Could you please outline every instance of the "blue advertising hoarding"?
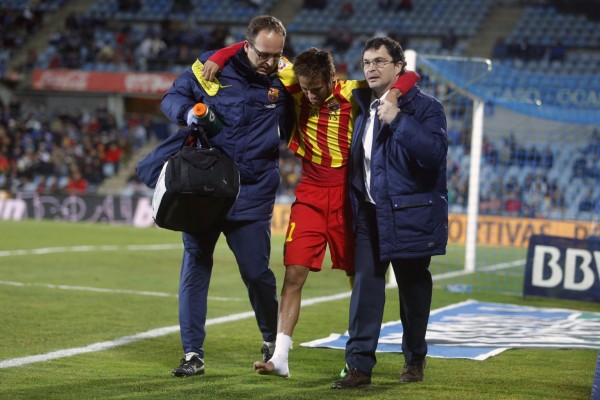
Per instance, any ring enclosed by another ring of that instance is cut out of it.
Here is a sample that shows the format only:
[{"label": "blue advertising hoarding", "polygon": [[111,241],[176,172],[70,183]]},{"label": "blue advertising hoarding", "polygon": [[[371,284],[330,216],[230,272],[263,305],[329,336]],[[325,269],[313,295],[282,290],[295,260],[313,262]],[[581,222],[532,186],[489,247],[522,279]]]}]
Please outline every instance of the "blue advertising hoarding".
[{"label": "blue advertising hoarding", "polygon": [[587,301],[600,302],[600,240],[594,237],[584,240],[542,235],[533,235],[530,240],[525,270],[523,295],[530,295],[568,299]]}]

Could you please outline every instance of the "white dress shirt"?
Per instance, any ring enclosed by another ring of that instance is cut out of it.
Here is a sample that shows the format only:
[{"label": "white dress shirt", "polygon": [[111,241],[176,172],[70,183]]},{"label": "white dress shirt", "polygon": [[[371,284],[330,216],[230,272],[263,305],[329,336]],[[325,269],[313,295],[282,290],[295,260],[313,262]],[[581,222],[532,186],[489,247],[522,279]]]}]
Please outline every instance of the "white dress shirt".
[{"label": "white dress shirt", "polygon": [[[377,107],[380,101],[379,99],[372,98],[372,101],[370,105],[370,114],[366,124],[366,128],[362,143],[364,151],[363,168],[364,180],[365,182],[366,196],[365,200],[375,204],[370,190],[371,168],[371,159],[372,147],[374,132],[375,118],[378,118],[377,113]],[[387,95],[387,91],[382,97],[383,99]]]}]

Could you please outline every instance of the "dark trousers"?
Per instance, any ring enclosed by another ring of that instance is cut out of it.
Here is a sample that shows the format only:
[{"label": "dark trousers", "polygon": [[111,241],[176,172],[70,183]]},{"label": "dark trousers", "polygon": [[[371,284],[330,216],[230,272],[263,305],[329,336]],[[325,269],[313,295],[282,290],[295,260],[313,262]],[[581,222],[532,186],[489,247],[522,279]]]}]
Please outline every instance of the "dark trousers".
[{"label": "dark trousers", "polygon": [[[369,203],[363,203],[357,217],[356,248],[355,259],[356,271],[355,280],[350,303],[349,339],[346,345],[346,362],[350,368],[355,368],[370,375],[376,363],[376,351],[382,323],[385,301],[386,273],[390,262],[380,261],[378,247],[379,237],[376,223],[375,206]],[[398,286],[400,306],[400,317],[403,328],[402,348],[406,364],[411,365],[423,364],[427,351],[427,344],[425,339],[432,297],[432,279],[428,268],[432,257],[428,256],[420,258],[391,260]]]},{"label": "dark trousers", "polygon": [[213,255],[216,243],[222,231],[225,235],[228,245],[236,258],[242,279],[247,289],[249,299],[256,316],[259,329],[264,341],[275,341],[276,335],[278,306],[275,277],[269,265],[271,245],[270,221],[249,221],[237,222],[225,222],[217,229],[201,235],[194,235],[183,233],[184,252],[180,277],[179,298],[179,316],[181,340],[184,352],[195,352],[204,357],[203,345],[206,334],[205,326],[207,313],[207,302],[209,286],[213,265]]}]

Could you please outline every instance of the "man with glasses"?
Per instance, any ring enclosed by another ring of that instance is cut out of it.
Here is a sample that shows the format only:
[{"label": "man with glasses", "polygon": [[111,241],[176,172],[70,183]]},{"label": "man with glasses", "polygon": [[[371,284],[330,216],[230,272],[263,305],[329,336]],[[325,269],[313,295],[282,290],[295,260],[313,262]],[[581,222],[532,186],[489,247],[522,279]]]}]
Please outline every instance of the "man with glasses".
[{"label": "man with glasses", "polygon": [[[281,293],[276,347],[272,358],[268,362],[256,361],[253,367],[260,374],[268,374],[289,377],[288,357],[292,342],[292,333],[299,319],[302,289],[310,271],[317,272],[321,270],[327,247],[329,247],[333,268],[342,270],[349,276],[354,275],[354,242],[350,205],[348,199],[348,166],[354,123],[359,110],[356,97],[360,91],[370,96],[370,89],[365,81],[345,80],[337,79],[332,54],[327,51],[311,48],[296,56],[292,68],[281,69],[278,74],[294,100],[295,129],[288,144],[289,149],[302,160],[302,176],[295,190],[295,199],[292,205],[284,247],[285,277]],[[238,43],[215,53],[205,65],[204,77],[208,79],[213,77],[230,55],[235,53],[245,43]],[[398,77],[390,98],[396,100],[397,93],[403,94],[413,87],[418,78],[417,74],[410,71]]]},{"label": "man with glasses", "polygon": [[278,53],[274,54],[266,53],[258,50],[255,45],[251,42],[246,42],[255,53],[258,59],[262,62],[267,62],[272,59],[277,62],[278,62],[281,57],[282,57],[282,53]]},{"label": "man with glasses", "polygon": [[270,223],[280,176],[278,170],[279,144],[291,129],[294,120],[290,117],[289,98],[275,72],[285,43],[286,31],[280,20],[270,16],[259,16],[252,20],[247,29],[245,45],[235,55],[221,73],[219,83],[208,82],[202,77],[203,64],[210,54],[203,54],[190,68],[177,78],[161,102],[161,108],[171,121],[180,125],[200,124],[193,112],[194,104],[201,102],[209,106],[222,122],[222,129],[210,139],[211,145],[228,155],[239,166],[241,186],[239,195],[224,223],[201,234],[182,233],[184,248],[179,291],[179,317],[181,338],[184,355],[179,366],[173,370],[173,375],[183,377],[204,373],[204,342],[206,334],[207,299],[213,263],[213,253],[221,232],[225,235],[228,245],[234,254],[263,338],[262,352],[264,362],[271,357],[276,339],[278,306],[275,277],[269,265],[270,255]]},{"label": "man with glasses", "polygon": [[376,362],[376,351],[384,312],[387,268],[391,262],[399,289],[400,317],[403,327],[402,348],[405,364],[399,378],[401,384],[423,381],[427,344],[425,338],[430,310],[432,291],[432,280],[429,268],[431,256],[445,254],[448,235],[448,217],[446,171],[447,142],[446,119],[442,104],[415,86],[395,103],[384,99],[399,75],[403,74],[406,64],[404,54],[399,43],[387,37],[377,37],[366,41],[362,62],[365,77],[372,91],[372,95],[360,97],[358,103],[363,112],[357,118],[351,151],[350,172],[350,192],[356,235],[355,258],[355,282],[350,301],[349,334],[345,357],[349,371],[343,379],[333,382],[334,389],[371,387],[371,375]]}]

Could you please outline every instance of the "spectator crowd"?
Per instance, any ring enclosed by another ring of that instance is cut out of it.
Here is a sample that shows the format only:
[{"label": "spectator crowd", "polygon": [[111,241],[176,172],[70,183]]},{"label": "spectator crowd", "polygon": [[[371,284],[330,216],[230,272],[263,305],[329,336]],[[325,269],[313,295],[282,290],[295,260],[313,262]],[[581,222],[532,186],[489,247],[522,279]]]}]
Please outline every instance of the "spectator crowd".
[{"label": "spectator crowd", "polygon": [[[135,114],[129,115],[124,126],[118,126],[114,117],[102,106],[92,109],[60,110],[52,114],[42,105],[29,101],[12,100],[9,104],[0,104],[0,190],[11,192],[61,193],[94,194],[104,180],[117,174],[122,167],[148,140],[152,133],[152,124],[149,118]],[[484,139],[482,153],[484,166],[492,169],[493,173],[480,194],[480,213],[484,215],[501,215],[534,218],[547,218],[556,211],[563,212],[570,206],[565,199],[565,191],[556,178],[550,180],[548,172],[553,168],[556,156],[548,145],[523,145],[511,134],[502,141]],[[570,171],[564,171],[574,178],[581,178],[593,183],[600,177],[600,133],[595,132],[591,141],[577,152]],[[449,204],[466,211],[468,197],[468,172],[462,159],[450,150],[448,158],[448,176]],[[278,193],[279,202],[286,203],[292,202],[300,174],[300,162],[282,143],[280,162],[281,181]],[[581,212],[596,212],[600,207],[600,201],[592,187],[578,198],[577,210]],[[132,172],[122,194],[129,195],[150,193]],[[468,149],[462,134],[450,134],[450,149],[459,148]],[[505,173],[513,166],[528,171],[523,177],[509,176]]]},{"label": "spectator crowd", "polygon": [[146,143],[149,135],[150,120],[132,114],[123,128],[118,126],[114,117],[105,107],[101,106],[94,109],[60,110],[54,113],[49,113],[45,106],[31,101],[20,101],[14,98],[9,104],[0,103],[0,190],[13,192],[62,193],[93,193],[104,180],[117,174],[122,165],[130,159],[133,153]]},{"label": "spectator crowd", "polygon": [[[0,190],[46,193],[94,193],[106,178],[114,176],[151,135],[149,117],[129,114],[121,127],[103,105],[92,109],[62,110],[51,113],[42,105],[26,100],[13,99],[9,104],[0,104]],[[233,34],[228,26],[220,25],[209,28],[198,26],[192,18],[133,24],[74,12],[69,14],[60,28],[48,37],[48,50],[39,55],[27,48],[25,39],[39,30],[44,20],[41,8],[29,7],[14,9],[0,7],[0,77],[6,74],[8,62],[16,51],[23,50],[28,54],[21,67],[26,71],[35,67],[83,69],[101,66],[110,70],[163,71],[187,68],[197,55],[206,50],[221,48],[241,39]],[[556,179],[550,179],[547,172],[553,167],[556,156],[549,146],[535,145],[524,146],[512,135],[501,143],[484,140],[484,163],[495,171],[480,199],[480,213],[485,214],[545,218],[554,211],[564,211],[567,207],[564,191]],[[544,57],[560,62],[565,59],[567,48],[559,41],[547,47],[525,40],[510,42],[500,38],[494,49],[494,59],[537,60]],[[576,154],[572,171],[565,171],[575,178],[600,180],[600,135],[596,133],[588,148]],[[449,202],[465,209],[468,197],[468,174],[459,158],[448,156]],[[281,201],[291,203],[299,176],[299,161],[282,146],[280,163],[282,179],[278,194]],[[342,61],[337,64],[338,72],[342,77],[348,68],[342,56],[355,41],[351,30],[333,26],[321,45],[330,50]],[[376,7],[387,12],[413,10],[413,0],[378,0]],[[581,211],[592,211],[600,208],[600,202],[592,189],[583,196],[577,208]],[[440,38],[440,48],[453,49],[460,38],[449,28]],[[341,21],[350,19],[356,12],[352,1],[340,2],[339,17]],[[511,166],[532,170],[524,179],[504,176],[504,172]],[[134,174],[130,178],[126,193],[143,193],[143,186]],[[321,10],[326,8],[328,0],[304,0],[303,8]],[[121,11],[134,11],[141,6],[140,1],[118,1]],[[468,147],[458,132],[448,131],[450,145]],[[406,35],[391,31],[377,33],[391,35],[406,47],[409,39]],[[449,104],[449,117],[458,118],[466,111]],[[291,58],[296,54],[289,36],[284,53]],[[173,3],[180,11],[185,9],[185,1]],[[422,74],[421,86],[426,86],[428,77]],[[252,5],[260,5],[260,1],[252,1]]]}]

